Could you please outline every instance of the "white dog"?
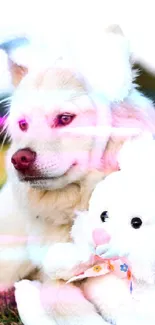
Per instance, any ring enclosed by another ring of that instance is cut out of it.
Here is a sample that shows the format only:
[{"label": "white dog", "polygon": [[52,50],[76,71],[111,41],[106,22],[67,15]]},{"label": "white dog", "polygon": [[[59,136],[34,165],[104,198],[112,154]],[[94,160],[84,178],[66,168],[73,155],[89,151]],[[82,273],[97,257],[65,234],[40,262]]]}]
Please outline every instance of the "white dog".
[{"label": "white dog", "polygon": [[[154,303],[155,295],[155,258],[154,254],[155,248],[155,207],[154,203],[155,187],[155,173],[154,169],[155,159],[155,141],[149,136],[128,142],[121,151],[120,160],[120,166],[121,170],[112,174],[98,184],[93,192],[90,200],[88,212],[83,212],[78,215],[72,229],[71,235],[75,243],[61,244],[55,244],[55,250],[56,258],[50,261],[51,268],[46,270],[51,278],[58,277],[65,279],[74,280],[88,278],[82,283],[82,288],[86,297],[94,304],[107,323],[119,325],[128,324],[145,324],[153,325],[155,321]],[[52,294],[46,287],[23,280],[16,285],[16,294],[19,310],[26,324],[30,324],[27,319],[35,320],[40,325],[40,313],[42,316],[41,321],[44,322],[46,308],[44,306],[50,298],[45,299],[45,295]],[[93,252],[102,257],[94,267],[90,268],[90,263]],[[28,310],[27,303],[24,299],[23,292],[26,292],[26,297],[32,301],[32,308]],[[84,272],[78,276],[78,266],[80,262]],[[47,259],[51,258],[51,254],[47,255],[44,262],[47,266]],[[131,168],[127,157],[133,157],[131,161]],[[68,264],[67,254],[70,256],[70,263]],[[36,306],[40,308],[38,313]],[[69,278],[76,274],[72,279]],[[73,324],[77,323],[74,319]],[[70,268],[72,264],[72,271]]]}]

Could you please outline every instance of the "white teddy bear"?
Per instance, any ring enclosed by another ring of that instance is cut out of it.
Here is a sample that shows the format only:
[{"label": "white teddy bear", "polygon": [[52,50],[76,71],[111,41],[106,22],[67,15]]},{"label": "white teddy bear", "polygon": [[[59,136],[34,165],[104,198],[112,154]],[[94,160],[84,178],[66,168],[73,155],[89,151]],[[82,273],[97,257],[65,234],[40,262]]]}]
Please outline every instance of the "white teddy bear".
[{"label": "white teddy bear", "polygon": [[[124,145],[120,153],[119,159],[120,165],[120,171],[115,172],[99,183],[93,192],[90,201],[89,210],[85,212],[81,212],[76,216],[71,235],[73,239],[73,243],[61,244],[56,244],[57,259],[58,263],[54,262],[53,267],[53,273],[46,268],[48,257],[48,253],[45,259],[45,269],[51,278],[59,277],[70,282],[80,279],[85,279],[82,283],[78,282],[87,299],[93,303],[107,324],[125,325],[129,324],[135,325],[139,324],[148,325],[155,325],[155,311],[154,307],[155,295],[155,168],[155,142],[149,134],[128,142]],[[45,315],[44,307],[41,304],[41,285],[24,280],[16,284],[16,297],[19,311],[23,315],[26,311],[22,297],[22,290],[27,290],[30,299],[34,298],[34,302],[37,306],[36,311]],[[70,259],[70,264],[68,264],[68,255]]]}]

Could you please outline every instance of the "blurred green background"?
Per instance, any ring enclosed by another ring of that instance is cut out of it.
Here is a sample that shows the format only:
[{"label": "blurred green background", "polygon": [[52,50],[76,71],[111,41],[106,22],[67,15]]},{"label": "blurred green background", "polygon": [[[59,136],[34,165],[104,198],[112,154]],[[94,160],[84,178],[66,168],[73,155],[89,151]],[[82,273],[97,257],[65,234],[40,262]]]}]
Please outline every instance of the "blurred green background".
[{"label": "blurred green background", "polygon": [[0,189],[1,187],[4,183],[6,180],[6,176],[5,163],[5,159],[6,151],[8,148],[8,146],[6,145],[1,149],[0,154]]}]

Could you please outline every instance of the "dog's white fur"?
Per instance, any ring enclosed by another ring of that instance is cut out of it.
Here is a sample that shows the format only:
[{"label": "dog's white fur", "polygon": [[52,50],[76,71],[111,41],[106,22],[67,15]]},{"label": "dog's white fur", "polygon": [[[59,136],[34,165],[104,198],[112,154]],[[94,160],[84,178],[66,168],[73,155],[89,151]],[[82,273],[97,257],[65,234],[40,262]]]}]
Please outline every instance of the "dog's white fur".
[{"label": "dog's white fur", "polygon": [[[94,278],[89,278],[83,282],[82,288],[86,297],[94,304],[107,323],[119,324],[144,324],[148,323],[153,325],[155,321],[154,305],[155,291],[155,277],[154,273],[155,263],[155,259],[154,255],[155,245],[154,235],[155,229],[155,209],[154,205],[155,185],[155,173],[153,164],[155,163],[155,142],[151,136],[147,137],[143,136],[124,145],[119,159],[121,171],[113,173],[104,180],[98,183],[90,199],[89,210],[80,214],[76,219],[71,232],[74,243],[62,244],[55,244],[56,259],[52,260],[51,255],[45,259],[45,264],[51,265],[50,276],[59,276],[65,279],[69,279],[71,275],[70,269],[72,268],[72,275],[75,271],[75,267],[81,262],[88,262],[92,252],[93,243],[92,234],[93,230],[97,228],[104,229],[111,237],[109,244],[98,246],[96,251],[103,257],[108,257],[109,251],[111,257],[120,256],[126,256],[131,266],[133,280],[133,291],[131,296],[129,282],[125,279],[121,279],[111,273],[107,275]],[[31,316],[31,311],[33,307],[32,316],[36,312],[35,322],[37,319],[37,311],[34,312],[36,304],[41,303],[41,295],[45,294],[43,288],[37,284],[27,281],[23,281],[16,285],[16,295],[20,312],[28,325],[32,323],[27,321]],[[28,310],[26,302],[24,309],[24,302],[22,294],[22,290],[26,290],[26,296],[33,297],[31,310]],[[132,228],[131,221],[134,216],[138,216],[142,221],[142,226],[138,229]],[[45,325],[49,315],[45,313],[46,309],[41,304],[38,320],[39,323],[40,314],[43,314],[45,319]],[[108,219],[103,223],[100,218],[102,211],[108,211]],[[131,163],[135,163],[135,174],[128,161],[128,156],[133,157]]]},{"label": "dog's white fur", "polygon": [[[13,141],[7,157],[8,173],[8,182],[1,192],[1,225],[0,229],[2,241],[5,234],[15,236],[10,243],[1,243],[0,255],[1,267],[0,282],[7,287],[12,285],[21,278],[25,277],[36,265],[42,268],[38,279],[42,281],[47,280],[47,266],[50,270],[50,265],[45,265],[45,255],[48,250],[52,252],[51,261],[58,257],[53,252],[53,244],[61,242],[71,242],[70,233],[75,209],[87,209],[90,195],[97,182],[103,178],[106,174],[118,168],[116,162],[116,157],[119,149],[127,136],[105,133],[106,126],[146,128],[154,131],[154,109],[151,101],[144,97],[130,84],[128,97],[122,103],[113,103],[104,98],[98,93],[88,89],[88,83],[77,76],[74,70],[65,68],[57,65],[39,72],[33,71],[23,79],[14,94],[11,106],[10,115],[8,119],[8,130]],[[63,282],[50,281],[50,290],[56,290],[54,296],[58,300],[50,304],[50,324],[53,324],[54,317],[58,323],[73,324],[97,324],[104,323],[103,319],[98,315],[93,305],[86,300],[79,288],[73,285],[64,286]],[[28,183],[20,181],[20,177],[14,169],[10,162],[11,157],[17,150],[28,146],[37,152],[36,167],[43,176],[56,178],[51,180],[35,181]],[[69,128],[59,129],[52,128],[52,122],[56,115],[67,111],[77,114]],[[87,126],[97,128],[98,126],[103,127],[103,136],[98,137],[94,133],[88,135],[85,131]],[[21,118],[25,118],[29,125],[27,132],[21,132],[18,123]],[[73,297],[72,301],[64,303],[64,296],[65,292]],[[79,126],[81,134],[71,133],[71,126],[74,132]],[[32,324],[28,319],[24,324]],[[85,253],[82,259],[86,259]]]}]

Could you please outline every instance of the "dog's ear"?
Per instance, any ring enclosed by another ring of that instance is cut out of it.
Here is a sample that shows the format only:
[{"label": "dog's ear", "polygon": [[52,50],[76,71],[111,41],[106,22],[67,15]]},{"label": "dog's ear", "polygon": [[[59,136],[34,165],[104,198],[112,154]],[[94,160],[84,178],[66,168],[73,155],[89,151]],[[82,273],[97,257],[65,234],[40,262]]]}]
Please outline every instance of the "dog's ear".
[{"label": "dog's ear", "polygon": [[10,73],[12,84],[16,88],[22,79],[27,73],[28,72],[28,68],[23,63],[19,62],[18,63],[18,58],[16,61],[16,51],[28,45],[29,43],[28,39],[24,37],[15,37],[1,43],[0,45],[0,49],[4,51],[7,55],[8,59],[8,68]]},{"label": "dog's ear", "polygon": [[10,58],[8,56],[8,63],[9,71],[11,75],[11,77],[12,85],[16,88],[20,82],[27,73],[28,72],[28,68],[21,65],[19,65]]}]

